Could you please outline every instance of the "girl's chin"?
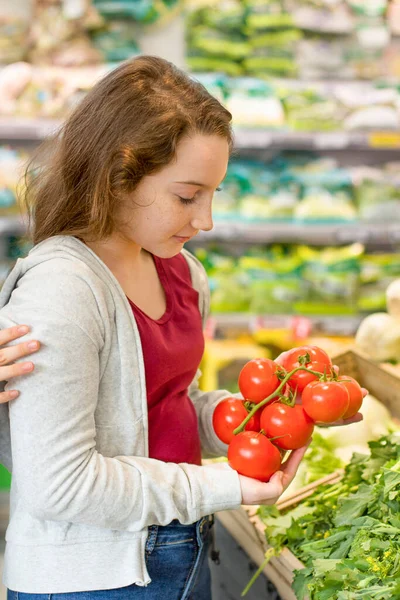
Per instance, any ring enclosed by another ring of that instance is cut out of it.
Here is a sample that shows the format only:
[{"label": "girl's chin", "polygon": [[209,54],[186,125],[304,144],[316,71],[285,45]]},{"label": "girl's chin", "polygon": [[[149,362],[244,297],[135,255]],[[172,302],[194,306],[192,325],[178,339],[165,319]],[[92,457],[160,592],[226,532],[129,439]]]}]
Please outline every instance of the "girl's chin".
[{"label": "girl's chin", "polygon": [[183,244],[173,243],[175,244],[168,245],[171,247],[166,247],[150,249],[145,249],[151,254],[159,258],[164,259],[172,258],[180,253],[183,247]]}]

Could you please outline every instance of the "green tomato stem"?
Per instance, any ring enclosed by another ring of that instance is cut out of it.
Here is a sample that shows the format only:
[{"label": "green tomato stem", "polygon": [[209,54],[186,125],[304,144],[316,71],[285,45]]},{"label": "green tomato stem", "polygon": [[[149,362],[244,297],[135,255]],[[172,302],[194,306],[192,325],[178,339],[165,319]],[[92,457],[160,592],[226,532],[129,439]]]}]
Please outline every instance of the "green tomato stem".
[{"label": "green tomato stem", "polygon": [[286,375],[277,388],[272,394],[263,400],[259,403],[255,405],[242,422],[234,431],[234,435],[241,433],[244,429],[246,425],[258,410],[270,402],[274,398],[278,396],[289,380],[296,372],[301,371],[306,371],[320,378],[323,374],[322,373],[313,371],[305,367],[301,366],[294,369]]},{"label": "green tomato stem", "polygon": [[264,569],[270,561],[272,557],[276,555],[275,550],[274,548],[270,548],[266,551],[265,556],[265,558],[263,562],[248,583],[244,589],[241,594],[241,597],[244,597],[248,592],[259,576],[260,576]]}]

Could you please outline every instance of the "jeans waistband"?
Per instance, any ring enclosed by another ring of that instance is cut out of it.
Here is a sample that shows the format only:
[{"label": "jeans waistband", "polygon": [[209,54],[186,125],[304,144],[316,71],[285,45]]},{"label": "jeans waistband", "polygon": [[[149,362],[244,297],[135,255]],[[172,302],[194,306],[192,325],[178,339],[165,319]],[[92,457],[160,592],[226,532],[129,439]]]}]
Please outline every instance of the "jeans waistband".
[{"label": "jeans waistband", "polygon": [[169,524],[164,526],[158,525],[150,525],[148,528],[149,532],[154,529],[166,531],[171,528],[171,531],[188,529],[187,530],[193,529],[197,529],[201,532],[211,529],[213,527],[215,519],[214,520],[214,515],[210,515],[206,516],[191,524],[181,524],[178,520],[174,520]]}]

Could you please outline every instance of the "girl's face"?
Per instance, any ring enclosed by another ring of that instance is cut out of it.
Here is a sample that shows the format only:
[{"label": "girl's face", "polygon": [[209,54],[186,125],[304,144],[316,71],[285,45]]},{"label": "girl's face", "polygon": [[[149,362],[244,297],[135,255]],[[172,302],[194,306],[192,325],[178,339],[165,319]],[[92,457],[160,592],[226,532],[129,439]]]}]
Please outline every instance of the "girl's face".
[{"label": "girl's face", "polygon": [[179,143],[175,160],[155,174],[143,178],[134,192],[126,198],[118,216],[122,224],[120,230],[124,238],[158,257],[169,258],[179,253],[185,243],[201,230],[207,231],[213,228],[212,213],[212,201],[214,193],[225,177],[229,156],[228,142],[223,138],[216,136],[206,136],[197,134],[192,137],[185,137]]}]

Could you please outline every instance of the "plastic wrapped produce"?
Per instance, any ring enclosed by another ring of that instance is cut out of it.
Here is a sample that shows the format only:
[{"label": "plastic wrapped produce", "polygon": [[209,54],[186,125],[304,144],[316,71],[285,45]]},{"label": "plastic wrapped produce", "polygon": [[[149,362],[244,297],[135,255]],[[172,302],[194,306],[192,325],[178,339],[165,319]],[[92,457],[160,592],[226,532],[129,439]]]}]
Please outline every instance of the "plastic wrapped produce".
[{"label": "plastic wrapped produce", "polygon": [[102,57],[105,62],[117,62],[129,59],[139,54],[139,47],[136,41],[138,33],[136,26],[132,21],[111,21],[104,24],[102,28],[92,33],[92,42],[95,48],[100,52]]},{"label": "plastic wrapped produce", "polygon": [[102,58],[99,52],[92,46],[88,31],[89,23],[92,28],[96,22],[90,9],[90,5],[85,3],[79,4],[79,10],[70,14],[67,9],[68,5],[59,0],[35,0],[33,7],[33,15],[29,35],[29,61],[35,64],[44,65],[50,64],[65,67],[73,67],[100,63]]},{"label": "plastic wrapped produce", "polygon": [[93,4],[97,11],[108,20],[122,20],[127,18],[145,24],[150,24],[168,19],[180,8],[180,0],[93,0]]},{"label": "plastic wrapped produce", "polygon": [[248,57],[244,61],[244,66],[247,73],[257,76],[273,75],[290,76],[296,75],[297,69],[295,58],[295,47],[302,34],[295,26],[291,15],[285,8],[284,4],[277,0],[246,0],[245,30],[249,38],[250,50]]},{"label": "plastic wrapped produce", "polygon": [[252,221],[256,222],[263,221],[284,221],[292,219],[297,200],[297,196],[290,190],[281,189],[262,196],[254,194],[245,195],[240,199],[239,213],[241,217],[248,221]]},{"label": "plastic wrapped produce", "polygon": [[300,77],[305,80],[322,79],[333,77],[339,79],[348,79],[352,77],[353,71],[348,62],[346,54],[346,38],[340,37],[314,36],[305,37],[298,43],[296,51],[296,59],[298,66]]},{"label": "plastic wrapped produce", "polygon": [[333,194],[327,190],[315,187],[309,188],[304,196],[297,205],[294,210],[294,218],[299,221],[316,222],[327,221],[330,223],[355,221],[357,217],[357,211],[350,198],[346,197],[345,195]]},{"label": "plastic wrapped produce", "polygon": [[26,60],[27,49],[28,29],[29,28],[28,21],[11,15],[0,15],[0,65]]},{"label": "plastic wrapped produce", "polygon": [[280,94],[286,113],[286,122],[290,129],[297,131],[329,131],[340,129],[342,116],[340,107],[335,99],[326,95],[312,88],[300,89],[284,88],[283,85],[280,89]]},{"label": "plastic wrapped produce", "polygon": [[244,256],[239,261],[239,268],[246,274],[250,291],[250,298],[249,311],[254,314],[289,314],[293,312],[294,305],[305,297],[306,292],[304,283],[301,276],[302,268],[302,262],[300,258],[292,255],[283,256],[276,260],[272,260],[264,256]]},{"label": "plastic wrapped produce", "polygon": [[24,91],[31,82],[33,73],[33,69],[30,64],[23,62],[19,62],[7,66],[0,70],[0,95],[1,99],[0,110],[0,114],[5,115],[11,115],[16,113],[18,100]]},{"label": "plastic wrapped produce", "polygon": [[[358,304],[360,312],[370,313],[371,312],[384,311],[388,304],[388,312],[394,316],[399,317],[400,315],[393,313],[389,309],[389,302],[388,297],[389,289],[392,283],[398,281],[400,276],[400,255],[395,253],[376,253],[372,254],[365,254],[361,260],[360,287]],[[398,301],[394,298],[395,303]]]},{"label": "plastic wrapped produce", "polygon": [[226,0],[222,2],[211,2],[209,6],[192,7],[187,19],[187,63],[191,70],[197,72],[218,71],[234,77],[241,75],[243,71],[242,60],[249,54],[249,46],[247,38],[243,31],[244,15],[244,5],[238,0]]},{"label": "plastic wrapped produce", "polygon": [[286,5],[292,14],[295,24],[301,29],[320,33],[339,34],[343,35],[351,32],[353,27],[353,15],[346,3],[341,0],[322,0],[315,2],[312,0],[286,0]]},{"label": "plastic wrapped produce", "polygon": [[388,20],[390,29],[393,34],[397,36],[400,35],[400,4],[399,0],[392,0],[389,5],[388,12]]},{"label": "plastic wrapped produce", "polygon": [[17,213],[19,210],[17,204],[17,187],[21,182],[21,178],[23,174],[23,165],[27,158],[24,154],[9,148],[0,146],[0,216]]},{"label": "plastic wrapped produce", "polygon": [[365,167],[356,167],[351,170],[354,184],[356,202],[358,207],[358,213],[361,220],[372,222],[397,222],[400,211],[400,178],[398,174],[393,174],[390,169],[386,170],[377,168]]},{"label": "plastic wrapped produce", "polygon": [[389,0],[346,0],[347,4],[354,13],[354,14],[363,16],[368,17],[382,17],[386,12],[389,4]]},{"label": "plastic wrapped produce", "polygon": [[316,249],[300,245],[297,250],[303,262],[302,276],[308,290],[306,301],[296,304],[296,311],[305,314],[355,314],[357,310],[357,302],[359,286],[360,260],[364,250],[361,244],[354,244],[348,247]]},{"label": "plastic wrapped produce", "polygon": [[228,97],[226,103],[228,110],[232,113],[235,126],[253,127],[282,128],[284,124],[285,118],[283,107],[281,101],[276,95],[273,88],[267,82],[254,78],[237,78],[229,82]]}]

